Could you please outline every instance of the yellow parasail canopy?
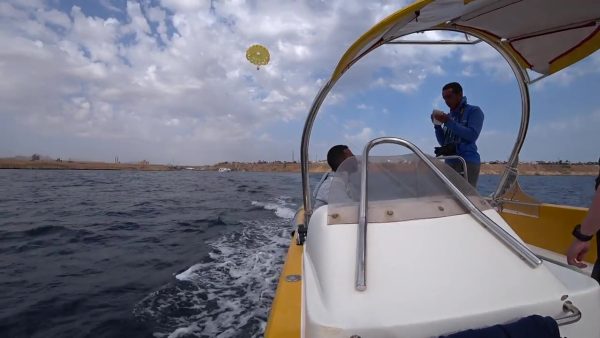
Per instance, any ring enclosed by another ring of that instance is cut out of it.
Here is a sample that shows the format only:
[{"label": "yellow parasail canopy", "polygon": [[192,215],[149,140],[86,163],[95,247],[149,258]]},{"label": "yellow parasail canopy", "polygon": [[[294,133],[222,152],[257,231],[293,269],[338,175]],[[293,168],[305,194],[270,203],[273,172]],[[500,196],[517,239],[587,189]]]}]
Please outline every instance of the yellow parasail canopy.
[{"label": "yellow parasail canopy", "polygon": [[384,19],[375,25],[362,36],[348,49],[339,62],[330,81],[335,82],[358,59],[385,43],[406,35],[429,30],[442,29],[457,30],[485,37],[491,43],[507,52],[524,69],[529,69],[541,74],[548,75],[556,72],[584,58],[600,48],[600,0],[418,0]]},{"label": "yellow parasail canopy", "polygon": [[267,65],[270,59],[270,55],[268,49],[261,45],[256,44],[249,47],[246,52],[246,58],[253,64],[257,66],[257,70],[262,65]]}]

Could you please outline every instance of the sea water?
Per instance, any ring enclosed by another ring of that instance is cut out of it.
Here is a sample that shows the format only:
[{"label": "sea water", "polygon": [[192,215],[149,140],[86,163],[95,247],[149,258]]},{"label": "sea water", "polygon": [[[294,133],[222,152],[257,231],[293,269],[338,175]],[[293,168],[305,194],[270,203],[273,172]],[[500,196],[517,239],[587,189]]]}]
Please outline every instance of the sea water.
[{"label": "sea water", "polygon": [[[181,171],[161,172],[108,171],[0,170],[0,337],[261,337],[263,332],[292,229],[291,221],[301,202],[301,179],[299,173],[262,173]],[[546,202],[587,207],[593,193],[593,176],[527,176],[521,178],[523,189],[535,197]],[[495,189],[498,176],[480,176],[480,191],[487,196]],[[314,186],[320,175],[310,176]]]}]

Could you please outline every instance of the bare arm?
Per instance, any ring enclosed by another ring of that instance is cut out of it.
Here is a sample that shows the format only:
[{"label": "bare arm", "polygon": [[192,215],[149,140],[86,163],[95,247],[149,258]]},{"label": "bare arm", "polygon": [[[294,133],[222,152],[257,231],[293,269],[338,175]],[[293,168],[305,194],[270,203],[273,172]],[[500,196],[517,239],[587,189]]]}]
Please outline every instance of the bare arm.
[{"label": "bare arm", "polygon": [[596,233],[600,228],[600,189],[597,189],[591,206],[590,207],[588,213],[581,226],[581,232],[586,235],[592,235]]},{"label": "bare arm", "polygon": [[[585,235],[594,235],[600,228],[600,189],[597,188],[593,201],[585,218],[581,225],[580,232]],[[583,268],[587,266],[586,264],[582,262],[590,247],[590,242],[584,242],[574,239],[567,253],[567,260],[568,264]]]}]

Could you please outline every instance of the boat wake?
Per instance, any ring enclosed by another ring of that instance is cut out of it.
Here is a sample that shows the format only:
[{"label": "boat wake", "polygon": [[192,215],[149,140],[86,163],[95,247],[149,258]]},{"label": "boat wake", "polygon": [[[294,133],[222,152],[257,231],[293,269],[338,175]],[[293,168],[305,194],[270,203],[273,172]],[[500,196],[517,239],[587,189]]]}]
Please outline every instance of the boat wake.
[{"label": "boat wake", "polygon": [[267,210],[273,210],[278,217],[286,219],[290,219],[294,217],[295,211],[286,206],[290,204],[286,201],[287,197],[281,197],[276,199],[276,202],[272,203],[264,202],[252,201],[252,205],[262,207]]},{"label": "boat wake", "polygon": [[261,220],[241,221],[242,227],[208,244],[211,248],[208,257],[175,276],[176,280],[149,295],[134,307],[134,316],[154,327],[154,336],[174,338],[191,337],[260,337],[264,331],[269,310],[274,294],[285,251],[289,243],[291,229],[288,224],[294,213],[288,198],[282,197],[272,202],[260,202],[252,201],[252,205],[274,211],[277,217]]}]

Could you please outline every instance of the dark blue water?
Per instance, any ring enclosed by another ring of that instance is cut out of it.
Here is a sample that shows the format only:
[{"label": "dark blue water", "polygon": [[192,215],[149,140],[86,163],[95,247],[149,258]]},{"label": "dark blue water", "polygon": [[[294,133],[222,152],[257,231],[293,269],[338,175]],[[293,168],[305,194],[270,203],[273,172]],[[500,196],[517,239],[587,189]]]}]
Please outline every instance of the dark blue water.
[{"label": "dark blue water", "polygon": [[[291,229],[290,221],[301,200],[300,175],[296,174],[196,172],[192,171],[158,172],[0,170],[0,337],[258,337],[262,335]],[[523,188],[539,199],[552,203],[587,206],[593,194],[592,177],[552,177],[530,176],[521,178]],[[480,191],[486,195],[492,192],[499,179],[494,176],[481,176]],[[312,177],[314,184],[320,176],[316,175]]]}]

